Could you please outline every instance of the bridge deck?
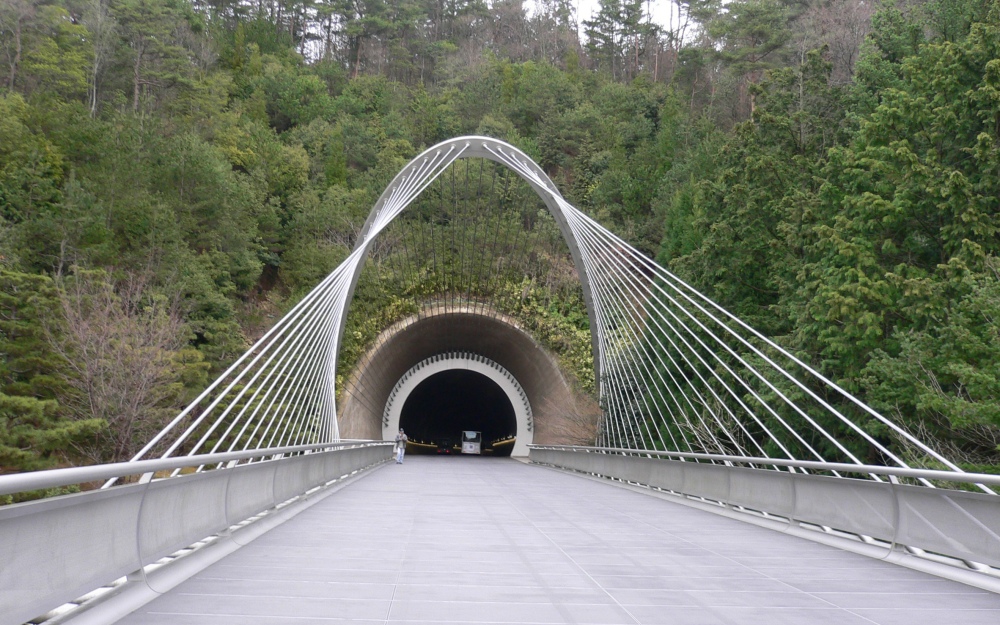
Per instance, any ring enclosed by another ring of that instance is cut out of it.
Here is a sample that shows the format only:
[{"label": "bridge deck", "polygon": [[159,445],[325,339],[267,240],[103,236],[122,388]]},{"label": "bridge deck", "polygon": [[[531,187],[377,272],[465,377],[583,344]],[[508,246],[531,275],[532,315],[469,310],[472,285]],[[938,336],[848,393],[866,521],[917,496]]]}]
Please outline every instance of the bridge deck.
[{"label": "bridge deck", "polygon": [[358,623],[620,623],[817,625],[957,623],[995,625],[1000,622],[1000,596],[599,482],[509,460],[464,457],[442,458],[410,457],[403,466],[389,465],[354,483],[233,554],[121,621],[125,625],[208,625]]}]

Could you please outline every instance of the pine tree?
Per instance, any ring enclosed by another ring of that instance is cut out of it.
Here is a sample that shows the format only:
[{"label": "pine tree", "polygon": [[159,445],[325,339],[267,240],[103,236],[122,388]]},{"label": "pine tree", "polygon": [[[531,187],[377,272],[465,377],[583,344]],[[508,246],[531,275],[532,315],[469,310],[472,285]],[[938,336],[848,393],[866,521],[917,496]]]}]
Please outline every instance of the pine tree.
[{"label": "pine tree", "polygon": [[644,34],[649,26],[643,20],[642,0],[601,0],[598,11],[592,19],[583,22],[587,39],[587,48],[590,55],[600,65],[609,69],[614,79],[625,79],[633,77],[640,67],[641,48],[644,41]]},{"label": "pine tree", "polygon": [[52,279],[0,268],[0,361],[0,472],[34,470],[51,467],[74,458],[73,447],[92,437],[104,425],[100,418],[74,421],[67,418],[54,398],[66,388],[55,373],[59,367],[59,359],[49,346],[45,328],[57,306],[57,298]]}]

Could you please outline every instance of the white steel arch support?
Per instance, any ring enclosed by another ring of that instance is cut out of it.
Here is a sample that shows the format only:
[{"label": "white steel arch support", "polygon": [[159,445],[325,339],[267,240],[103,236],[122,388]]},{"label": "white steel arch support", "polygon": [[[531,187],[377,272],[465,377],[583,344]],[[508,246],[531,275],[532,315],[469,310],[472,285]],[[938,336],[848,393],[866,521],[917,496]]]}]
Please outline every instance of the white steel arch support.
[{"label": "white steel arch support", "polygon": [[[575,210],[564,200],[553,182],[533,160],[513,145],[496,139],[480,136],[465,136],[445,141],[428,149],[409,162],[390,183],[372,209],[355,245],[354,251],[363,250],[354,271],[346,299],[349,307],[368,251],[378,234],[419,195],[419,191],[413,194],[413,189],[424,190],[455,161],[462,158],[482,158],[502,164],[522,178],[537,194],[555,220],[569,249],[581,281],[584,299],[592,331],[592,347],[595,371],[595,383],[600,390],[602,365],[597,317],[595,311],[591,282],[577,239],[568,222],[565,207]],[[337,344],[340,344],[346,320],[346,308],[339,327]]]},{"label": "white steel arch support", "polygon": [[[812,460],[861,464],[860,448],[878,455],[885,464],[907,467],[901,456],[867,430],[863,421],[873,419],[928,459],[958,472],[959,468],[926,444],[837,385],[772,340],[764,336],[568,203],[540,167],[515,146],[487,137],[471,136],[448,140],[424,151],[402,168],[375,203],[350,255],[141,451],[136,460],[162,441],[168,455],[193,454],[212,444],[212,450],[263,447],[330,441],[338,439],[335,402],[337,361],[347,315],[367,255],[379,235],[458,159],[479,158],[501,164],[527,183],[545,205],[561,231],[579,276],[589,321],[596,382],[604,413],[595,443],[628,448],[675,447],[672,451],[707,452],[721,458],[729,451],[777,460]],[[531,417],[531,407],[519,397],[511,400],[519,416],[516,454],[525,452]],[[402,405],[397,387],[384,410],[394,432]],[[476,360],[491,380],[499,369]],[[516,379],[508,387],[513,396],[524,396]]]}]

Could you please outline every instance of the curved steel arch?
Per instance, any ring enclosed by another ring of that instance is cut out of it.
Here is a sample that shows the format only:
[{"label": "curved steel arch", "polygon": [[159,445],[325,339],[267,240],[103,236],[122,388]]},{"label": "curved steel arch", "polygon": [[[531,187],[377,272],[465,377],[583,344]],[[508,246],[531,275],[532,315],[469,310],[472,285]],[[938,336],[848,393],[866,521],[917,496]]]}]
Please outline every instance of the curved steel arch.
[{"label": "curved steel arch", "polygon": [[[404,166],[386,188],[371,210],[354,247],[354,253],[363,250],[351,277],[337,331],[337,345],[341,345],[347,316],[359,278],[369,251],[377,236],[370,236],[377,221],[388,203],[406,189],[420,188],[405,204],[404,209],[434,180],[457,160],[464,158],[482,158],[502,164],[522,178],[537,194],[555,220],[569,249],[581,282],[590,328],[595,377],[595,388],[600,396],[601,382],[601,356],[600,327],[594,306],[593,293],[587,265],[583,260],[578,242],[568,223],[560,202],[567,204],[552,181],[534,161],[522,151],[507,142],[483,136],[465,136],[447,140],[427,149]],[[394,220],[398,213],[388,221]]]},{"label": "curved steel arch", "polygon": [[921,453],[959,473],[962,468],[838,385],[795,354],[770,339],[565,201],[552,182],[527,155],[506,143],[483,137],[463,137],[438,144],[411,161],[392,181],[373,208],[355,249],[151,440],[134,458],[141,458],[177,427],[179,431],[162,455],[213,453],[222,449],[281,448],[288,444],[339,440],[336,400],[337,357],[347,311],[365,258],[375,238],[458,158],[484,157],[511,169],[533,188],[558,223],[580,276],[589,318],[595,370],[603,408],[596,439],[605,446],[632,449],[664,448],[725,457],[796,459],[800,456],[836,465],[846,459],[859,466],[864,464],[852,448],[861,443],[902,468],[907,461],[871,433],[863,420],[874,419]]}]

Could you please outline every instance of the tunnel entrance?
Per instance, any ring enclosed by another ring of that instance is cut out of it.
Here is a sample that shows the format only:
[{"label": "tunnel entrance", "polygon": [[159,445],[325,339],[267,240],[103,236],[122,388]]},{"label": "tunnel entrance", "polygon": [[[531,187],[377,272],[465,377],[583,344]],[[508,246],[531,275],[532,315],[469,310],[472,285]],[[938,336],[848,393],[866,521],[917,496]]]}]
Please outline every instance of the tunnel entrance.
[{"label": "tunnel entrance", "polygon": [[530,444],[587,445],[595,441],[600,408],[592,398],[568,383],[554,356],[545,350],[513,320],[499,313],[459,312],[443,307],[423,309],[420,315],[409,317],[386,330],[371,350],[365,354],[344,386],[344,396],[338,404],[340,433],[343,438],[393,440],[400,426],[399,421],[402,406],[408,395],[418,384],[434,374],[449,370],[472,370],[487,376],[507,391],[507,396],[514,407],[517,426],[517,437],[511,456],[527,457]]},{"label": "tunnel entrance", "polygon": [[524,457],[533,441],[533,411],[527,395],[517,379],[506,369],[490,358],[468,351],[438,353],[414,364],[400,378],[388,395],[382,417],[382,440],[393,440],[400,426],[406,429],[411,444],[407,447],[415,452],[442,453],[454,452],[454,447],[440,446],[441,441],[459,443],[463,431],[480,431],[483,453]]},{"label": "tunnel entrance", "polygon": [[473,430],[482,432],[483,454],[509,456],[513,448],[513,441],[517,434],[517,425],[514,407],[504,390],[486,375],[465,369],[449,369],[432,375],[421,382],[410,392],[402,407],[399,423],[413,443],[410,447],[414,453],[457,453],[462,430]]}]

